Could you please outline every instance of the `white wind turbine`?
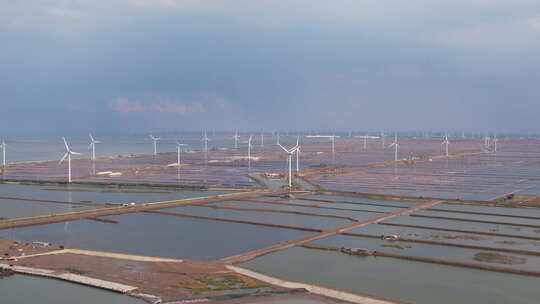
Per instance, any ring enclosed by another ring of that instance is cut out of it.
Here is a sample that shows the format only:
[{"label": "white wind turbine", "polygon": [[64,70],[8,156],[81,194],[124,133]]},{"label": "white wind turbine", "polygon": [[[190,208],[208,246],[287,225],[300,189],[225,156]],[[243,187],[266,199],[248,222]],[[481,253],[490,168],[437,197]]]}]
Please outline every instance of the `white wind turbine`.
[{"label": "white wind turbine", "polygon": [[385,147],[385,136],[386,136],[384,132],[381,132],[380,134],[382,146],[383,150]]},{"label": "white wind turbine", "polygon": [[208,141],[209,141],[211,140],[207,137],[207,133],[208,132],[204,131],[204,135],[202,139],[201,140],[203,143],[204,141],[204,153],[207,153],[208,151]]},{"label": "white wind turbine", "polygon": [[177,151],[177,163],[175,163],[168,166],[176,166],[180,168],[181,164],[181,150],[183,146],[187,146],[187,144],[183,144],[178,141],[176,141]]},{"label": "white wind turbine", "polygon": [[238,141],[240,138],[240,136],[238,134],[238,130],[236,130],[235,135],[234,134],[233,138],[235,142],[234,143],[234,147],[236,151],[238,148]]},{"label": "white wind turbine", "polygon": [[155,137],[151,134],[149,137],[152,139],[153,143],[153,155],[156,156],[157,154],[157,143],[160,139],[161,141],[161,137]]},{"label": "white wind turbine", "polygon": [[88,149],[92,149],[92,160],[95,161],[96,159],[96,155],[95,150],[96,144],[102,143],[101,142],[94,139],[92,135],[93,134],[89,134],[90,140],[90,144],[88,148]]},{"label": "white wind turbine", "polygon": [[496,154],[497,150],[498,139],[496,135],[494,135],[493,144],[494,142],[494,151]]},{"label": "white wind turbine", "polygon": [[251,169],[251,156],[252,140],[252,136],[251,134],[247,142],[248,146],[248,169]]},{"label": "white wind turbine", "polygon": [[299,157],[301,152],[299,142],[299,137],[297,137],[297,141],[296,146],[297,147],[296,154],[297,158],[296,156],[296,172],[298,173],[300,171],[299,168]]},{"label": "white wind turbine", "polygon": [[264,132],[261,132],[261,136],[260,134],[261,138],[260,148],[261,146],[261,148],[264,147]]},{"label": "white wind turbine", "polygon": [[75,152],[70,149],[67,142],[65,138],[63,136],[64,145],[65,143],[66,152],[62,158],[59,163],[60,165],[67,157],[68,161],[68,182],[71,183],[72,181],[71,161],[71,155],[81,155],[81,153]]},{"label": "white wind turbine", "polygon": [[489,136],[485,136],[484,139],[484,147],[486,151],[489,151],[490,147],[490,140],[491,140]]},{"label": "white wind turbine", "polygon": [[395,149],[395,157],[394,159],[397,163],[398,159],[398,151],[400,147],[399,142],[398,144],[398,140],[397,133],[395,135],[394,142],[388,147],[394,147]]},{"label": "white wind turbine", "polygon": [[6,160],[6,152],[7,146],[4,139],[2,139],[2,142],[0,146],[2,149],[2,165],[4,169],[5,169],[7,165]]},{"label": "white wind turbine", "polygon": [[293,154],[297,151],[298,147],[298,145],[292,148],[288,149],[287,149],[280,144],[278,142],[278,144],[288,155],[288,160],[287,158],[288,166],[288,185],[289,189],[292,188],[292,158]]},{"label": "white wind turbine", "polygon": [[444,140],[441,145],[444,145],[445,147],[445,156],[448,157],[449,157],[449,147],[450,143],[448,139],[448,135],[446,134],[444,138]]}]

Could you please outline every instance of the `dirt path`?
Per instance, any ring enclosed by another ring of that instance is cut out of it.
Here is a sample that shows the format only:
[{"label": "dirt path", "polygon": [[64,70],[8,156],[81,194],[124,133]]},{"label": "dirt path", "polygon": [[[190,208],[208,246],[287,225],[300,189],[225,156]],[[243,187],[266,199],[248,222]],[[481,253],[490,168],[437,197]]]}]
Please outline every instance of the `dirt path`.
[{"label": "dirt path", "polygon": [[180,263],[184,260],[176,259],[163,258],[157,257],[143,256],[128,254],[108,252],[86,250],[74,249],[63,249],[59,250],[17,257],[17,259],[23,259],[49,255],[72,254],[91,256],[98,257],[102,257],[118,259],[134,261],[143,262],[159,262]]},{"label": "dirt path", "polygon": [[444,200],[434,200],[405,209],[383,214],[373,218],[335,229],[330,230],[326,230],[316,235],[303,238],[282,243],[234,256],[224,258],[220,261],[230,264],[235,264],[244,262],[260,256],[279,251],[285,250],[292,247],[301,245],[342,233],[358,228],[377,223],[393,218],[413,213],[419,210],[430,208],[438,204],[445,202]]}]

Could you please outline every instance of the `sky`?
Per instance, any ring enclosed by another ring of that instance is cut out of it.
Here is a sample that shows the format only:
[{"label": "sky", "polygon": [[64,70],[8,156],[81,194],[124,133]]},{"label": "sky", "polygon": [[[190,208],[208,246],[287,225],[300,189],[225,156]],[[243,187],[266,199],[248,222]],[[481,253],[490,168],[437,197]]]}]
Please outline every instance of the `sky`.
[{"label": "sky", "polygon": [[101,1],[79,0],[0,0],[0,135],[23,134],[85,134],[89,132],[118,134],[140,132],[193,131],[205,129],[232,130],[431,130],[540,133],[540,0],[292,0],[282,1],[260,0],[113,0]]}]

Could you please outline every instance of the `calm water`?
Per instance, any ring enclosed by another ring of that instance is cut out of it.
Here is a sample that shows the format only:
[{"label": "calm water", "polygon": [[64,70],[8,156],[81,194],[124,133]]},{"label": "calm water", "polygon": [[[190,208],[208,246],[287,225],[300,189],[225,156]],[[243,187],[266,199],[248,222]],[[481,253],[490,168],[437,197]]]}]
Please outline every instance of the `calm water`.
[{"label": "calm water", "polygon": [[505,215],[528,216],[540,217],[540,208],[519,208],[497,207],[492,206],[470,205],[444,204],[438,204],[430,209],[437,210],[464,211],[471,212],[479,212],[496,214]]},{"label": "calm water", "polygon": [[129,253],[152,256],[177,257],[203,259],[215,259],[238,254],[307,235],[306,233],[294,230],[273,228],[233,223],[192,219],[146,213],[138,213],[107,217],[119,221],[118,225],[88,220],[84,220],[62,223],[26,227],[4,230],[0,230],[0,237],[30,241],[35,240],[44,241],[73,248]]},{"label": "calm water", "polygon": [[32,303],[47,304],[74,304],[72,303],[85,304],[103,303],[112,304],[143,304],[143,301],[123,295],[77,284],[70,283],[58,280],[40,278],[18,275],[11,277],[0,279],[0,295],[2,304],[28,304]]},{"label": "calm water", "polygon": [[330,209],[305,206],[295,206],[275,204],[269,204],[259,203],[240,201],[233,201],[231,202],[220,202],[211,204],[217,206],[222,206],[242,208],[257,209],[268,209],[292,212],[301,212],[317,214],[322,215],[327,215],[340,216],[358,219],[358,220],[371,218],[379,215],[379,213],[347,210]]},{"label": "calm water", "polygon": [[464,262],[484,265],[501,267],[540,272],[540,257],[536,256],[503,253],[501,254],[525,259],[526,262],[522,264],[508,265],[475,261],[473,258],[479,252],[494,252],[491,251],[461,248],[427,244],[422,244],[403,242],[398,241],[394,242],[385,241],[378,239],[339,235],[319,240],[313,243],[341,247],[363,248],[376,251],[417,257],[432,258],[448,261],[459,262]]},{"label": "calm water", "polygon": [[364,204],[362,203],[374,204],[384,206],[391,206],[404,208],[408,208],[415,205],[413,203],[398,201],[376,200],[360,197],[339,196],[335,195],[310,195],[308,196],[304,196],[304,198],[314,199],[321,200],[325,200],[333,202],[338,202],[352,204]]},{"label": "calm water", "polygon": [[471,220],[496,222],[514,224],[536,225],[540,226],[540,220],[508,217],[496,215],[486,215],[470,214],[451,212],[446,212],[431,210],[420,210],[422,211],[415,212],[415,214],[428,216],[443,217],[459,219],[464,219]]},{"label": "calm water", "polygon": [[441,219],[425,218],[406,216],[399,216],[401,217],[394,218],[384,221],[384,223],[390,223],[423,226],[431,228],[438,228],[462,230],[473,231],[478,232],[499,233],[503,234],[536,237],[540,237],[540,229],[535,228],[519,227],[510,225],[498,224],[467,222],[452,220]]},{"label": "calm water", "polygon": [[304,215],[280,213],[262,212],[251,212],[220,209],[214,209],[206,207],[194,206],[185,206],[181,207],[178,207],[163,209],[163,211],[180,213],[192,215],[217,217],[238,220],[251,221],[263,223],[284,225],[322,229],[350,225],[351,221],[343,219],[318,217]]},{"label": "calm water", "polygon": [[540,298],[539,279],[531,277],[521,276],[430,264],[377,257],[371,257],[365,258],[350,256],[335,252],[318,251],[295,247],[289,250],[264,256],[243,264],[243,266],[248,268],[292,281],[307,282],[333,288],[343,289],[352,291],[422,304],[447,304],[464,303],[487,304],[537,304]]},{"label": "calm water", "polygon": [[483,246],[499,248],[516,249],[534,251],[540,252],[540,241],[515,238],[490,236],[486,235],[481,235],[469,233],[459,233],[439,231],[426,229],[422,229],[381,225],[374,224],[352,230],[351,232],[373,235],[377,236],[394,234],[405,238],[436,241],[455,244],[460,244],[478,246]]},{"label": "calm water", "polygon": [[51,186],[11,184],[0,183],[0,197],[11,197],[50,200],[66,202],[81,203],[116,203],[139,202],[153,202],[170,200],[214,195],[224,193],[213,191],[202,191],[180,190],[148,188],[119,188],[102,186],[70,185]]},{"label": "calm water", "polygon": [[28,201],[24,201],[5,199],[0,199],[0,218],[12,218],[54,214],[92,209],[94,207],[90,206],[64,204],[51,203]]}]

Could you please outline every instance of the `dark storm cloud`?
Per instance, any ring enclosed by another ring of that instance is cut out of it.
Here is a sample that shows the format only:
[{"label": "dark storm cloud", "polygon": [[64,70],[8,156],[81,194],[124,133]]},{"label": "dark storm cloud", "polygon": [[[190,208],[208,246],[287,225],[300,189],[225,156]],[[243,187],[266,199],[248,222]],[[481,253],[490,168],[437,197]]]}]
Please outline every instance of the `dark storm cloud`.
[{"label": "dark storm cloud", "polygon": [[[75,1],[48,0],[44,1],[4,1],[0,15],[0,98],[3,110],[11,114],[0,121],[0,127],[11,132],[57,132],[69,124],[74,132],[138,130],[197,130],[202,128],[301,129],[466,129],[484,131],[540,131],[535,121],[540,110],[539,93],[540,4],[536,1],[492,1],[485,0],[461,1],[229,1],[149,0]],[[15,123],[21,126],[16,130],[11,130]]]}]

